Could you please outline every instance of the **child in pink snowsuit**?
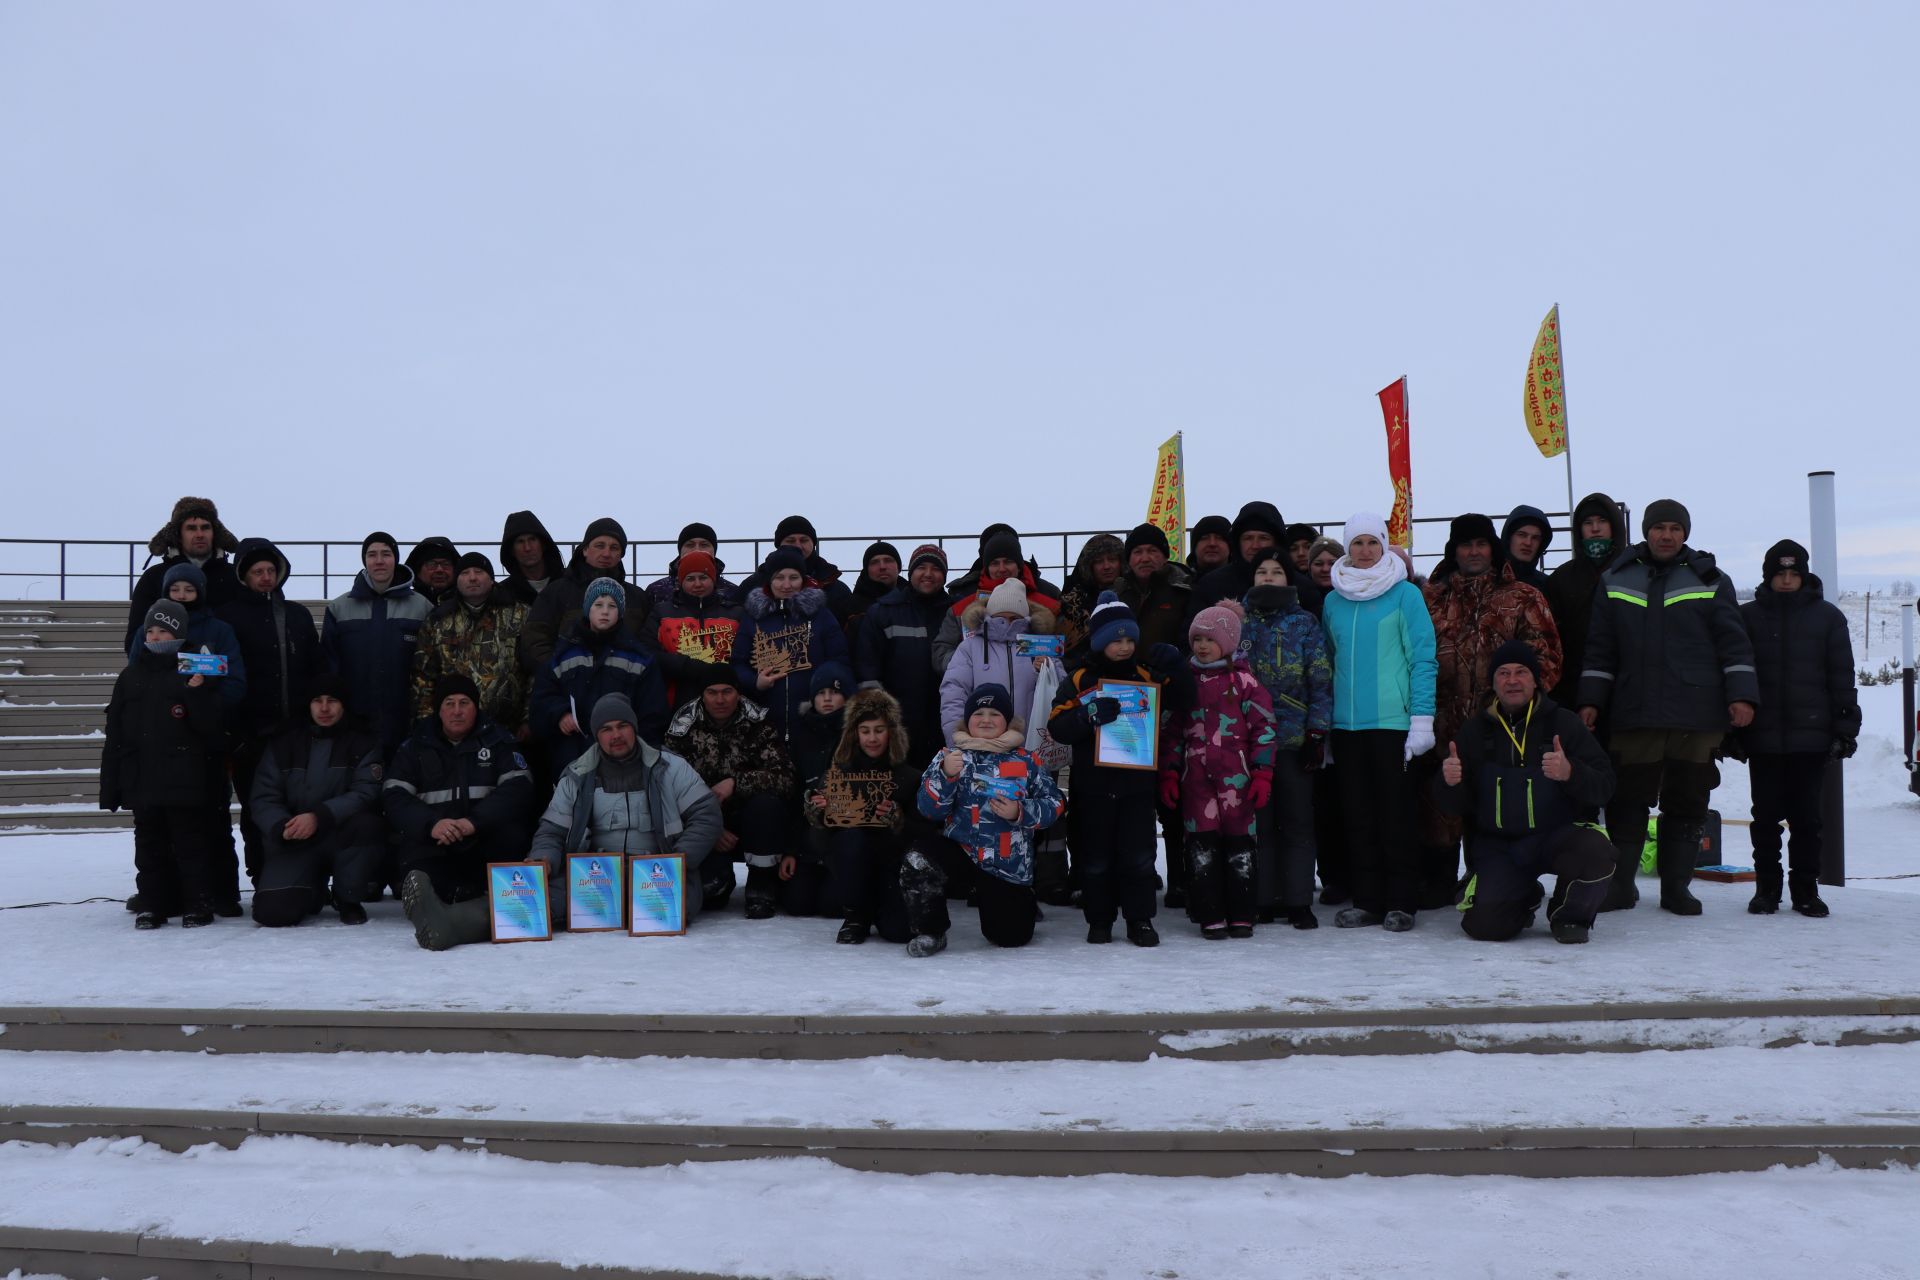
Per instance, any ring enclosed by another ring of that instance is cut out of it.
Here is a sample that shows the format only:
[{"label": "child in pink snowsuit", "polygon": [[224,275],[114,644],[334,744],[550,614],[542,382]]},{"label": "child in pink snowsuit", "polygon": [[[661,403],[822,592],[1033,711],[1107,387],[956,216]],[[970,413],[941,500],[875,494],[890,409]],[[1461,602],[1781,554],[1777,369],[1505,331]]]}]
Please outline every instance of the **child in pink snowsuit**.
[{"label": "child in pink snowsuit", "polygon": [[1189,713],[1170,718],[1163,749],[1162,800],[1169,808],[1179,805],[1186,833],[1190,873],[1188,913],[1208,940],[1251,937],[1257,906],[1254,860],[1255,815],[1269,800],[1275,721],[1270,696],[1238,651],[1242,614],[1231,601],[1201,611],[1188,628],[1194,693]]}]

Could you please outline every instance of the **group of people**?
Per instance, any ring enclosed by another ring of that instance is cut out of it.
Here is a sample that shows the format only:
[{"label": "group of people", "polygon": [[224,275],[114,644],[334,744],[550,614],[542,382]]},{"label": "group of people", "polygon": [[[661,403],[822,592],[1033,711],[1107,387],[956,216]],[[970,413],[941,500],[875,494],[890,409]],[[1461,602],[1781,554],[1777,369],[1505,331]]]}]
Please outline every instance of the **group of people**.
[{"label": "group of people", "polygon": [[[1851,755],[1860,727],[1848,626],[1791,540],[1769,550],[1754,599],[1743,607],[1676,500],[1648,503],[1635,542],[1619,505],[1593,493],[1573,512],[1574,553],[1549,574],[1541,565],[1554,533],[1540,509],[1455,518],[1439,566],[1424,580],[1376,514],[1355,513],[1336,540],[1260,501],[1196,523],[1184,562],[1155,525],[1089,538],[1062,585],[1047,580],[1010,524],[989,524],[957,580],[942,546],[869,545],[852,580],[821,556],[815,526],[799,515],[778,523],[771,552],[744,579],[729,579],[712,526],[688,524],[665,577],[644,586],[627,580],[625,529],[602,517],[565,553],[531,511],[507,516],[496,561],[435,536],[407,550],[384,531],[367,535],[352,588],[328,603],[322,623],[283,593],[291,565],[268,539],[234,539],[207,498],[179,500],[130,602],[127,664],[109,704],[100,804],[134,812],[137,928],[239,915],[243,865],[257,924],[291,927],[329,907],[350,924],[392,888],[425,948],[487,940],[486,864],[544,860],[557,882],[572,852],[682,855],[690,914],[723,909],[741,883],[746,916],[830,916],[844,945],[879,936],[924,957],[946,948],[952,900],[971,904],[987,941],[1008,948],[1029,942],[1046,906],[1079,907],[1089,943],[1158,944],[1157,907],[1180,908],[1205,939],[1248,938],[1262,922],[1316,928],[1315,890],[1338,927],[1411,930],[1422,912],[1453,907],[1474,939],[1516,938],[1544,911],[1553,938],[1585,943],[1600,911],[1632,909],[1650,810],[1658,805],[1659,906],[1681,916],[1702,910],[1689,889],[1720,758],[1746,758],[1754,780],[1755,913],[1828,914],[1818,894],[1820,785],[1827,760]],[[231,788],[239,793],[241,848],[228,821]]]}]

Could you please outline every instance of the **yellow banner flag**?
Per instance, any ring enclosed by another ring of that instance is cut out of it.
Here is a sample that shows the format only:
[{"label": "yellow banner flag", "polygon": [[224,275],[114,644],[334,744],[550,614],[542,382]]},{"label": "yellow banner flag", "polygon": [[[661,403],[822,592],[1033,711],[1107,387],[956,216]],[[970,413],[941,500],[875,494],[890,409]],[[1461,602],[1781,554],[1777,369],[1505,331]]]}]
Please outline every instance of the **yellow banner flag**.
[{"label": "yellow banner flag", "polygon": [[1552,458],[1565,453],[1568,447],[1566,425],[1558,307],[1556,303],[1540,326],[1529,362],[1524,386],[1523,409],[1527,430],[1543,457]]},{"label": "yellow banner flag", "polygon": [[1184,554],[1185,517],[1184,476],[1181,434],[1177,433],[1159,446],[1157,462],[1145,521],[1156,526],[1164,532],[1176,559]]}]

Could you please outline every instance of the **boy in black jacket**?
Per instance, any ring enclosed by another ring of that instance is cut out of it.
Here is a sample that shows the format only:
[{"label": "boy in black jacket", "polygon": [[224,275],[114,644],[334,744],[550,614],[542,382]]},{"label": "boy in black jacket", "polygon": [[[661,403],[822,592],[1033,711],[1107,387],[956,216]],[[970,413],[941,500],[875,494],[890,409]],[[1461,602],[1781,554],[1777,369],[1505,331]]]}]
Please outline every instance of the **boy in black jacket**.
[{"label": "boy in black jacket", "polygon": [[1611,760],[1574,712],[1559,706],[1539,692],[1539,657],[1526,641],[1510,640],[1496,650],[1490,661],[1491,705],[1460,727],[1434,786],[1440,811],[1472,818],[1474,831],[1469,843],[1473,876],[1462,918],[1463,931],[1479,941],[1508,941],[1530,926],[1541,897],[1538,877],[1551,873],[1557,877],[1547,916],[1554,938],[1563,943],[1584,943],[1611,882],[1614,851],[1605,834],[1575,822],[1579,813],[1603,805],[1612,795],[1615,778]]},{"label": "boy in black jacket", "polygon": [[1135,659],[1140,629],[1131,609],[1112,592],[1103,592],[1089,618],[1088,653],[1062,683],[1048,723],[1055,740],[1073,749],[1069,806],[1070,846],[1083,889],[1082,905],[1090,943],[1110,943],[1116,914],[1125,916],[1128,940],[1141,947],[1156,947],[1154,863],[1157,771],[1098,765],[1094,759],[1099,728],[1117,721],[1122,707],[1117,698],[1096,693],[1101,680],[1120,680],[1160,686],[1160,723],[1167,722],[1170,677],[1160,672],[1178,662],[1178,652],[1167,646],[1153,656],[1153,668]]},{"label": "boy in black jacket", "polygon": [[134,924],[143,931],[158,928],[177,912],[184,928],[212,924],[217,890],[215,847],[219,837],[206,800],[211,781],[220,768],[224,737],[223,712],[212,684],[204,675],[181,675],[176,664],[188,627],[187,609],[164,598],[147,609],[141,632],[142,644],[116,681],[107,711],[106,739],[101,762],[100,807],[111,812],[128,807],[134,814],[136,892],[141,905]]},{"label": "boy in black jacket", "polygon": [[368,919],[361,900],[379,892],[386,829],[380,811],[381,762],[379,741],[371,732],[349,724],[346,681],[336,673],[325,673],[313,679],[306,721],[286,727],[267,744],[254,773],[250,809],[263,849],[261,876],[251,911],[256,924],[273,927],[295,926],[330,901],[344,924],[361,924]]}]

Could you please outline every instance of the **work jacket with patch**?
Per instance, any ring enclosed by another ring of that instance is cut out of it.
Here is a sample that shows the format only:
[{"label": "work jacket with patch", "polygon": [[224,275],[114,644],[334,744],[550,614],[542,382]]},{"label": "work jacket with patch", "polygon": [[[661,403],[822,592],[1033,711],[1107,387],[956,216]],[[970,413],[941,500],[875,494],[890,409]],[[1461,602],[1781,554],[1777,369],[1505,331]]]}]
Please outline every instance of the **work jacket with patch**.
[{"label": "work jacket with patch", "polygon": [[482,715],[468,735],[456,744],[448,740],[437,718],[423,720],[392,758],[380,796],[387,821],[406,843],[430,842],[433,826],[442,819],[465,819],[473,823],[478,833],[526,833],[534,821],[535,791],[530,771],[512,736]]}]

